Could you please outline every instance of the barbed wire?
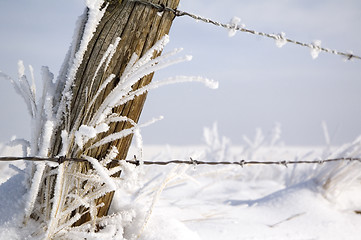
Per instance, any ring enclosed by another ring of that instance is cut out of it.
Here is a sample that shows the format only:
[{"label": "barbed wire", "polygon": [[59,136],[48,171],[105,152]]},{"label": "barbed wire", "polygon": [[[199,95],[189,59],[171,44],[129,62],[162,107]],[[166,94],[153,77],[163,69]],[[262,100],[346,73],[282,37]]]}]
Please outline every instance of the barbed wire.
[{"label": "barbed wire", "polygon": [[169,12],[173,13],[177,17],[186,16],[196,20],[215,25],[216,26],[225,28],[229,30],[244,32],[251,34],[265,37],[273,39],[277,41],[279,40],[282,41],[287,42],[301,46],[309,48],[316,51],[320,51],[333,54],[338,55],[344,56],[347,60],[356,59],[361,60],[361,57],[352,53],[348,53],[323,47],[316,43],[305,43],[295,40],[287,38],[282,34],[273,34],[261,32],[245,28],[244,26],[235,24],[223,23],[191,13],[168,7],[163,4],[157,4],[144,0],[129,0],[132,2],[138,3],[155,8],[160,12]]},{"label": "barbed wire", "polygon": [[[286,167],[289,165],[300,164],[321,164],[333,162],[361,162],[361,158],[353,158],[347,157],[317,160],[308,161],[304,160],[297,160],[265,161],[248,160],[232,161],[221,161],[217,162],[211,161],[201,161],[190,158],[189,160],[179,160],[159,161],[139,160],[135,155],[133,159],[127,160],[113,159],[112,162],[119,162],[124,161],[128,163],[134,164],[138,166],[141,165],[160,165],[162,166],[172,164],[177,164],[200,165],[238,165],[243,167],[247,165],[282,165]],[[61,164],[67,161],[78,162],[87,162],[88,160],[81,158],[54,157],[47,158],[39,157],[0,157],[0,161],[18,161],[22,160],[29,161],[46,161],[53,162]]]}]

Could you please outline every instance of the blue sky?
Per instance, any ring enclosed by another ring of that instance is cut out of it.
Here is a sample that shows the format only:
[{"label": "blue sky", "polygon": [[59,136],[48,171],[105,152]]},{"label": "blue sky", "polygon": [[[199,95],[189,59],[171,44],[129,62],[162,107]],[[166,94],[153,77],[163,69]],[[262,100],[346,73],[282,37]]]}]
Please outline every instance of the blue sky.
[{"label": "blue sky", "polygon": [[[142,130],[145,144],[202,144],[202,128],[218,122],[220,134],[229,137],[234,144],[241,144],[243,134],[253,137],[256,128],[261,128],[266,135],[277,121],[282,127],[282,140],[289,145],[320,145],[324,144],[321,122],[325,121],[328,126],[332,143],[339,144],[351,141],[361,133],[361,61],[344,62],[341,57],[323,53],[314,61],[308,49],[287,44],[281,49],[277,48],[273,40],[241,33],[229,38],[226,31],[185,17],[180,17],[175,20],[170,33],[171,42],[165,51],[178,47],[184,47],[184,53],[193,55],[193,61],[173,66],[154,75],[160,79],[177,75],[199,75],[219,81],[220,85],[219,90],[210,90],[197,83],[169,86],[150,92],[141,118],[143,122],[163,114],[165,119]],[[222,1],[188,0],[181,0],[180,9],[192,12],[228,23],[233,16],[238,16],[248,28],[271,33],[285,32],[287,37],[308,43],[318,39],[322,41],[322,46],[344,51],[353,50],[355,54],[361,55],[361,2],[356,0],[343,1],[329,0],[308,1],[270,0],[246,1],[226,0]],[[0,0],[0,69],[15,78],[17,61],[21,59],[27,64],[33,65],[38,79],[41,66],[46,64],[56,75],[71,41],[76,19],[82,13],[84,5],[82,0],[47,1],[43,0]],[[0,111],[2,115],[0,122],[0,141],[7,141],[13,135],[29,138],[29,118],[21,98],[15,94],[8,82],[0,81]]]}]

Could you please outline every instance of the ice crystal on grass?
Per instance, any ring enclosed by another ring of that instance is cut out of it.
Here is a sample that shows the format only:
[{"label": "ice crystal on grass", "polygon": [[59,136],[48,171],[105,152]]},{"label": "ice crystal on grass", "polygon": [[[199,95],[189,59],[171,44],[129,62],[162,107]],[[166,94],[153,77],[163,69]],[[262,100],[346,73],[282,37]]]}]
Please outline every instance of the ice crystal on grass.
[{"label": "ice crystal on grass", "polygon": [[65,60],[58,80],[58,86],[57,90],[62,91],[62,95],[61,100],[58,104],[56,110],[57,108],[56,118],[58,122],[57,125],[63,119],[62,117],[65,112],[68,105],[69,105],[72,98],[71,89],[75,79],[78,70],[80,66],[82,61],[89,42],[91,39],[101,19],[105,12],[106,8],[107,7],[101,8],[101,6],[104,1],[100,0],[96,0],[92,1],[86,1],[87,9],[83,15],[79,18],[73,39],[73,43]]},{"label": "ice crystal on grass", "polygon": [[[197,81],[202,82],[207,86],[213,88],[217,88],[217,83],[210,80],[198,77],[177,77],[161,81],[156,81],[145,86],[139,89],[133,90],[132,86],[146,75],[158,70],[177,63],[191,60],[189,56],[171,59],[180,49],[175,50],[162,56],[152,59],[155,51],[162,50],[169,40],[167,35],[158,42],[140,58],[134,54],[119,80],[118,84],[112,90],[105,98],[93,115],[89,117],[89,123],[86,125],[82,125],[77,129],[71,129],[68,138],[75,138],[75,142],[79,147],[79,153],[89,150],[114,141],[135,133],[139,148],[141,148],[141,140],[140,129],[153,123],[163,118],[155,118],[144,124],[137,124],[132,119],[114,114],[112,109],[134,99],[135,96],[138,96],[152,89],[172,83]],[[79,176],[69,176],[65,177],[67,173],[63,172],[64,176],[58,176],[56,186],[60,185],[68,187],[74,185],[85,184],[84,191],[78,189],[76,193],[65,196],[58,196],[59,199],[64,199],[58,207],[59,211],[53,216],[54,226],[58,226],[58,228],[53,227],[48,232],[49,236],[54,236],[60,234],[65,237],[68,233],[90,237],[101,236],[104,232],[95,233],[96,226],[103,225],[102,219],[98,219],[94,213],[100,206],[90,204],[100,197],[112,191],[116,192],[120,189],[133,188],[136,183],[129,180],[138,178],[135,176],[130,177],[129,172],[133,175],[137,173],[133,167],[132,171],[126,170],[130,167],[129,164],[122,163],[118,166],[108,169],[107,167],[112,155],[114,158],[116,149],[113,148],[106,159],[99,161],[83,153],[82,157],[90,162],[94,169],[85,174],[79,174]],[[63,218],[69,213],[69,209],[75,210],[81,206],[90,209],[82,214],[90,214],[92,225],[86,224],[76,228],[71,228],[72,224],[82,217],[76,214],[64,223],[60,224]],[[110,122],[130,122],[132,127],[108,135],[102,138],[98,139],[89,146],[83,149],[89,140],[95,138],[100,133],[108,130]],[[96,93],[93,99],[90,99],[88,108],[92,107],[96,100],[101,94],[114,77],[114,75],[110,75]],[[114,48],[119,42],[117,38],[115,43],[109,46],[107,53],[110,53],[101,62],[106,68],[112,56],[115,53]],[[120,233],[119,225],[109,225],[109,218],[107,218],[108,223],[105,228]],[[118,179],[113,177],[116,173],[122,171],[122,178]],[[68,179],[65,184],[62,179]],[[66,193],[65,188],[60,191]],[[69,162],[67,169],[72,165]],[[63,214],[61,209],[65,209]]]},{"label": "ice crystal on grass", "polygon": [[207,128],[205,127],[203,131],[203,137],[205,142],[207,146],[205,153],[205,157],[207,160],[216,161],[227,161],[228,157],[230,156],[229,153],[230,140],[224,136],[220,137],[218,131],[218,127],[217,123],[214,123],[212,127],[213,128]]},{"label": "ice crystal on grass", "polygon": [[[333,198],[337,196],[343,190],[355,183],[355,179],[356,180],[361,178],[360,162],[342,161],[319,166],[315,180],[319,185],[323,191],[323,194],[327,197]],[[361,136],[350,143],[346,144],[331,152],[327,157],[328,159],[336,158],[359,157],[361,156]]]},{"label": "ice crystal on grass", "polygon": [[[191,60],[191,56],[173,57],[183,49],[176,49],[159,57],[153,58],[155,52],[161,51],[169,41],[167,34],[153,46],[141,57],[133,55],[115,87],[102,101],[92,116],[86,116],[90,120],[85,124],[69,129],[67,124],[63,125],[61,121],[66,121],[69,117],[66,108],[71,98],[71,85],[84,50],[81,46],[68,60],[73,63],[64,65],[63,73],[67,72],[67,79],[64,83],[60,106],[53,99],[65,79],[59,78],[53,83],[54,76],[45,66],[42,70],[43,84],[43,93],[37,100],[35,85],[30,84],[25,74],[25,68],[23,63],[19,61],[19,77],[17,81],[0,72],[0,76],[11,81],[16,91],[20,94],[27,104],[29,112],[32,118],[32,132],[31,141],[17,140],[12,142],[23,145],[23,151],[25,155],[45,157],[51,155],[52,137],[56,128],[60,130],[62,142],[61,157],[75,150],[77,155],[88,161],[92,167],[85,174],[78,171],[79,165],[72,162],[66,162],[59,164],[43,162],[29,165],[25,172],[28,176],[27,183],[29,190],[26,194],[27,198],[24,211],[24,223],[33,236],[40,239],[52,239],[56,238],[67,239],[78,237],[90,239],[105,239],[118,238],[123,239],[124,227],[130,225],[136,216],[130,211],[116,212],[111,216],[98,218],[97,213],[102,204],[96,203],[99,198],[111,192],[124,192],[139,188],[138,181],[142,168],[136,168],[131,164],[123,162],[113,167],[109,165],[118,153],[116,148],[112,146],[104,159],[96,159],[86,154],[92,149],[121,139],[134,133],[138,152],[138,158],[142,158],[142,144],[141,129],[163,118],[155,118],[141,125],[128,117],[113,113],[113,109],[126,103],[152,89],[165,85],[183,82],[200,82],[212,89],[219,87],[217,82],[201,77],[191,77],[179,76],[160,81],[155,81],[136,90],[131,87],[144,77],[156,71],[177,63]],[[110,44],[95,72],[94,79],[102,66],[106,71],[120,41],[118,37],[114,43]],[[115,76],[110,74],[87,105],[84,113],[88,114]],[[108,131],[111,123],[129,122],[132,127],[100,137],[100,134]],[[87,223],[77,227],[72,226],[87,213],[91,220]],[[122,172],[121,178],[113,176]],[[32,232],[35,225],[39,230]],[[29,72],[33,77],[33,68]],[[86,210],[78,211],[79,207]],[[44,191],[39,195],[39,190]],[[147,224],[146,220],[142,228]],[[99,226],[103,227],[99,232]]]}]

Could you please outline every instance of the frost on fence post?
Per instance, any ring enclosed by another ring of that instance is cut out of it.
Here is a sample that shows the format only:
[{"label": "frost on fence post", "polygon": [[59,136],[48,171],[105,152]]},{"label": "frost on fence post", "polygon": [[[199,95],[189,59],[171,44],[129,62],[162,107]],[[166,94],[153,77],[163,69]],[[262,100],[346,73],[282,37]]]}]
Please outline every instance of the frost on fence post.
[{"label": "frost on fence post", "polygon": [[[67,56],[57,81],[53,82],[53,76],[47,68],[42,68],[43,84],[43,93],[37,98],[35,85],[28,82],[23,63],[19,61],[19,78],[17,82],[0,71],[0,76],[12,82],[15,89],[26,101],[32,120],[31,142],[19,138],[12,143],[22,144],[25,157],[35,156],[43,158],[52,157],[60,160],[59,164],[52,162],[29,163],[25,171],[28,171],[26,185],[27,191],[23,225],[39,239],[53,239],[86,238],[100,235],[96,233],[101,227],[110,234],[99,234],[105,239],[122,236],[124,232],[121,219],[123,212],[107,218],[103,216],[107,213],[114,192],[124,188],[130,169],[134,170],[130,181],[134,181],[138,171],[124,161],[113,161],[113,159],[125,159],[133,133],[140,158],[142,144],[141,129],[163,118],[155,118],[143,124],[137,124],[146,92],[164,85],[185,82],[199,82],[212,89],[218,88],[218,83],[206,78],[198,77],[177,76],[160,81],[150,81],[154,72],[174,64],[191,60],[192,56],[175,57],[183,49],[176,49],[161,56],[161,52],[170,39],[161,25],[167,23],[169,29],[171,21],[149,11],[149,17],[159,24],[156,30],[143,27],[148,31],[146,41],[133,45],[122,46],[122,40],[127,39],[128,35],[123,38],[114,36],[106,46],[101,57],[95,56],[99,61],[90,69],[91,75],[85,76],[86,69],[82,69],[82,64],[88,65],[93,56],[83,57],[88,53],[82,44],[91,45],[90,49],[96,48],[97,40],[88,42],[90,36],[80,39],[77,31],[75,40]],[[84,25],[76,28],[95,36],[97,31],[90,29],[97,26],[90,18],[99,19],[99,14],[106,16],[106,12],[90,7],[79,23]],[[124,52],[128,54],[122,65],[118,62]],[[62,161],[62,159],[81,158],[87,161]],[[121,172],[128,172],[122,179],[118,178]],[[140,44],[145,44],[140,52],[138,48]],[[55,89],[63,89],[60,95]],[[78,59],[88,59],[85,63]],[[34,227],[41,230],[34,232]],[[84,71],[77,77],[80,70]],[[30,66],[31,77],[33,71]],[[129,51],[130,46],[135,48]],[[153,36],[151,41],[148,36]],[[151,45],[146,45],[148,40]],[[83,18],[89,18],[86,22]]]},{"label": "frost on fence post", "polygon": [[[142,91],[151,81],[153,74],[162,59],[152,60],[160,55],[167,40],[164,36],[168,33],[174,17],[174,13],[166,12],[159,16],[156,9],[129,1],[109,0],[86,1],[87,9],[79,19],[73,41],[57,80],[53,85],[56,90],[55,99],[47,98],[44,104],[48,110],[39,115],[45,120],[39,132],[41,136],[34,136],[35,140],[41,143],[33,155],[49,156],[86,157],[90,160],[96,159],[105,163],[113,178],[120,175],[120,169],[108,160],[110,156],[125,160],[133,133],[138,127],[137,123],[146,97],[147,90]],[[65,229],[74,226],[79,226],[88,221],[107,214],[113,195],[112,189],[97,189],[94,179],[84,177],[100,169],[86,162],[65,162],[58,168],[35,166],[32,173],[38,181],[32,183],[33,190],[29,197],[26,219],[32,218],[41,223],[46,231],[46,238],[51,238]],[[81,203],[78,196],[80,192],[86,195],[91,193],[96,200],[89,204]],[[162,0],[156,2],[173,8],[177,7],[179,0]],[[70,204],[72,211],[65,211]],[[105,172],[101,172],[103,177]]]}]

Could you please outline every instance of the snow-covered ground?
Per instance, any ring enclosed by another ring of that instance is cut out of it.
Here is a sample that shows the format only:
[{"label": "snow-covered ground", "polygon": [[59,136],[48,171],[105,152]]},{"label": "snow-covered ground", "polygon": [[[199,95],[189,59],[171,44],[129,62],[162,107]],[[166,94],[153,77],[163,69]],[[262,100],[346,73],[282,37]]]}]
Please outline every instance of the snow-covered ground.
[{"label": "snow-covered ground", "polygon": [[[140,166],[134,176],[125,171],[122,176],[125,181],[125,190],[117,193],[111,211],[112,213],[123,212],[124,229],[123,239],[162,240],[231,239],[323,239],[327,240],[352,239],[360,239],[361,231],[361,215],[356,213],[361,210],[360,180],[348,181],[339,171],[335,171],[335,162],[321,165],[295,165],[286,167],[274,165],[258,166],[204,166],[196,165]],[[245,159],[266,160],[313,160],[337,152],[338,147],[292,147],[277,143],[271,145],[261,141],[253,141],[254,145],[232,146],[226,138],[220,139],[214,126],[213,131],[209,129],[206,144],[197,146],[163,146],[151,145],[143,147],[143,159],[165,161],[173,159],[193,159],[216,161],[229,161]],[[19,231],[19,226],[13,223],[21,223],[22,197],[26,190],[21,185],[22,178],[20,174],[5,182],[12,175],[17,172],[8,168],[7,163],[2,163],[0,181],[4,183],[0,187],[0,239],[32,239],[27,231]],[[331,175],[338,176],[338,183],[332,183],[333,187],[326,188],[322,185],[325,178],[332,179]],[[3,155],[15,155],[19,149],[3,148]],[[138,150],[132,148],[128,155],[136,154]],[[353,168],[359,168],[361,163],[354,163]],[[24,163],[16,162],[20,167]],[[124,216],[129,216],[128,221]]]},{"label": "snow-covered ground", "polygon": [[[140,239],[144,240],[253,239],[361,239],[361,195],[360,190],[361,164],[353,160],[319,164],[271,165],[230,165],[201,166],[195,165],[137,166],[121,161],[117,167],[107,169],[108,164],[118,153],[114,146],[104,159],[95,159],[85,155],[80,155],[94,166],[83,174],[75,174],[70,170],[78,169],[77,163],[43,163],[25,164],[24,162],[0,163],[0,239]],[[169,60],[179,49],[151,60],[155,52],[163,48],[168,41],[168,36],[164,37],[139,59],[134,55],[113,91],[105,99],[88,122],[80,123],[81,116],[74,126],[62,124],[71,118],[67,106],[71,106],[73,81],[88,44],[104,11],[99,9],[103,1],[86,1],[89,9],[88,16],[84,14],[79,23],[86,21],[85,25],[79,24],[77,29],[83,29],[81,41],[76,30],[73,46],[57,79],[53,81],[54,76],[47,67],[42,69],[44,89],[41,97],[36,96],[35,84],[31,84],[26,76],[23,62],[19,61],[19,78],[16,82],[9,76],[1,72],[1,77],[11,81],[17,91],[24,99],[32,119],[30,128],[32,132],[30,141],[14,138],[13,145],[20,144],[23,148],[2,147],[0,153],[4,156],[48,156],[53,153],[51,148],[55,129],[61,130],[62,145],[59,156],[73,156],[114,141],[134,133],[135,147],[129,151],[129,160],[135,154],[138,160],[166,161],[176,159],[190,159],[212,161],[238,161],[243,160],[274,161],[295,160],[306,161],[345,157],[361,157],[361,137],[343,146],[330,146],[330,140],[325,123],[324,127],[326,147],[289,147],[280,142],[280,126],[276,125],[269,135],[263,135],[261,130],[257,130],[254,139],[243,136],[244,146],[233,146],[228,138],[219,136],[216,123],[212,128],[204,128],[204,145],[184,147],[164,146],[144,146],[140,130],[160,118],[138,125],[131,119],[113,114],[112,109],[123,104],[146,91],[171,83],[197,81],[213,89],[218,88],[218,83],[205,78],[193,77],[176,77],[154,82],[135,91],[131,86],[150,73],[179,62],[191,60],[189,56]],[[111,192],[115,192],[109,216],[98,218],[95,200]],[[110,122],[130,122],[133,127],[106,136],[88,146],[85,145],[100,133],[108,131]],[[106,71],[120,39],[118,38],[108,48],[97,69],[94,78],[102,65]],[[86,109],[91,109],[96,99],[116,75],[110,74],[90,101]],[[91,218],[89,224],[73,227],[78,220],[88,212]],[[112,177],[121,171],[120,179]],[[62,92],[55,92],[59,86]],[[45,192],[39,194],[39,187]],[[74,52],[79,43],[79,51]],[[30,67],[31,77],[34,70]]]},{"label": "snow-covered ground", "polygon": [[[239,166],[224,167],[214,166],[195,166],[186,167],[172,166],[166,167],[145,167],[147,175],[166,174],[170,171],[180,171],[179,177],[168,183],[155,205],[153,213],[141,239],[149,239],[360,239],[361,230],[359,227],[361,223],[361,215],[355,213],[361,206],[361,194],[359,182],[339,192],[327,196],[313,177],[321,166],[298,166],[297,168],[280,166],[250,166],[243,168]],[[293,152],[294,156],[301,156],[309,152],[313,148],[303,147],[283,147],[261,148],[253,154],[256,159],[289,159]],[[194,147],[183,148],[176,147],[174,152],[190,153]],[[322,152],[322,148],[315,148],[312,154],[318,154]],[[172,147],[164,148],[162,152],[172,153]],[[230,152],[240,152],[242,148],[232,148]],[[151,147],[153,152],[157,147]]]}]

